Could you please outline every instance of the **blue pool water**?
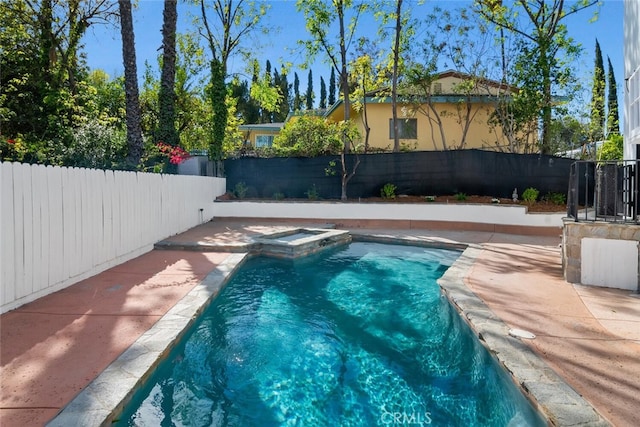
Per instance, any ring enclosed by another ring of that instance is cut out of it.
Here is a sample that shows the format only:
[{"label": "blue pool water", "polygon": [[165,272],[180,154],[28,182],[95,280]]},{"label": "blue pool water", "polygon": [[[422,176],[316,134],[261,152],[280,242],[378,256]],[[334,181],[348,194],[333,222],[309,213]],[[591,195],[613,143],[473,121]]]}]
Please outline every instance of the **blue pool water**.
[{"label": "blue pool water", "polygon": [[327,254],[294,261],[254,258],[242,267],[140,391],[119,419],[118,425],[145,426],[276,426],[280,425],[317,426],[432,425],[437,426],[517,426],[544,425],[529,404],[480,343],[441,293],[436,281],[460,254],[456,251],[362,243],[355,243]]}]

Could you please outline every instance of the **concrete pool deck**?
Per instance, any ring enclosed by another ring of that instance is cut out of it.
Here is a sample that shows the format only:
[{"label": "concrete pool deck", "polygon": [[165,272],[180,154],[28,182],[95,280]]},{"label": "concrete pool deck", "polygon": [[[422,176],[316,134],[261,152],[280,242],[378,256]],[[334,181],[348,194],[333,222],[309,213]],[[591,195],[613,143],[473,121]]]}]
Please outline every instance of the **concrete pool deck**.
[{"label": "concrete pool deck", "polygon": [[[176,243],[210,242],[212,252],[156,250],[58,292],[25,305],[0,317],[0,360],[1,364],[0,425],[43,425],[53,417],[114,360],[214,269],[224,263],[232,254],[216,251],[234,246],[237,252],[255,236],[291,228],[293,224],[225,220],[209,222],[168,240]],[[529,330],[537,335],[536,339],[526,341],[539,355],[612,424],[620,426],[640,425],[640,299],[626,291],[578,286],[564,282],[560,265],[560,237],[541,237],[465,231],[352,229],[353,234],[378,234],[435,240],[447,243],[461,242],[479,244],[480,253],[465,279],[466,285],[511,327]]]}]

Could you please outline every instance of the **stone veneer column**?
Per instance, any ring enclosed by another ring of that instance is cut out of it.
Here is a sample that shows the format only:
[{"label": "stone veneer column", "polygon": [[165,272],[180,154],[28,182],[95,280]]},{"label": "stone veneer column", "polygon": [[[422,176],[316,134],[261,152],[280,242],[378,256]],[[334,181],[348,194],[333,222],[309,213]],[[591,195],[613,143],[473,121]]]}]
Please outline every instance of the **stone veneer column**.
[{"label": "stone veneer column", "polygon": [[[581,261],[582,239],[587,237],[604,239],[623,240],[640,241],[640,225],[604,222],[594,222],[590,221],[578,222],[571,218],[563,218],[562,247],[562,263],[564,278],[567,282],[574,283],[581,283]],[[640,266],[638,274],[639,278],[638,290],[640,293]],[[640,251],[638,252],[639,261],[638,265],[640,265]]]}]

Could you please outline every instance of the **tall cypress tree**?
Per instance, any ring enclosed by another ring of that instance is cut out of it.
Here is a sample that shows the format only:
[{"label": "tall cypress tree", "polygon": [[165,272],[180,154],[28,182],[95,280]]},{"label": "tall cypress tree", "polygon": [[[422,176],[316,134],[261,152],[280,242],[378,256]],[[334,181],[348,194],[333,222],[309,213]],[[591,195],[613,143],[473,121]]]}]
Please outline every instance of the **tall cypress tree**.
[{"label": "tall cypress tree", "polygon": [[301,103],[302,105],[299,89],[299,78],[296,71],[296,73],[294,73],[294,91],[293,108],[295,112],[299,111],[301,108]]},{"label": "tall cypress tree", "polygon": [[604,139],[605,121],[605,89],[606,85],[602,54],[598,40],[596,38],[595,55],[595,66],[593,78],[591,109],[591,125],[590,123],[592,141],[599,141]]},{"label": "tall cypress tree", "polygon": [[327,107],[327,91],[325,82],[322,76],[321,75],[320,82],[320,95],[319,108],[324,109],[328,108]]},{"label": "tall cypress tree", "polygon": [[283,69],[282,74],[279,74],[277,70],[274,70],[274,86],[277,87],[282,98],[278,106],[278,110],[274,112],[273,116],[274,122],[284,122],[286,119],[291,109],[291,105],[290,86],[288,82],[287,77],[286,70]]},{"label": "tall cypress tree", "polygon": [[[265,72],[265,81],[269,87],[274,87],[274,80],[272,77],[271,69],[272,69],[270,61],[266,59]],[[273,123],[273,113],[264,108],[260,108],[260,123]]]},{"label": "tall cypress tree", "polygon": [[313,84],[312,71],[310,68],[308,75],[308,81],[306,95],[306,100],[305,105],[307,110],[313,110],[313,105],[315,96],[313,92]]},{"label": "tall cypress tree", "polygon": [[328,103],[331,107],[336,101],[336,81],[334,67],[331,67],[331,72],[329,82],[329,86]]},{"label": "tall cypress tree", "polygon": [[608,104],[607,127],[607,139],[612,135],[619,135],[619,118],[618,101],[616,81],[612,65],[609,56],[608,59]]}]

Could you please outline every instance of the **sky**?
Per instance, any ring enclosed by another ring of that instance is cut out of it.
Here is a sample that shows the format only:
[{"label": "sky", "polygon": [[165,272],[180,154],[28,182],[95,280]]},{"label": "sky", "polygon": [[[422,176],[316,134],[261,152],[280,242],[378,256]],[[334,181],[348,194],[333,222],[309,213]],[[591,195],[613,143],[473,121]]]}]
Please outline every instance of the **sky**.
[{"label": "sky", "polygon": [[[583,55],[573,68],[589,89],[594,65],[595,41],[598,39],[604,59],[605,73],[607,69],[607,55],[611,59],[616,79],[620,105],[622,105],[623,59],[623,0],[603,0],[596,22],[589,22],[593,14],[593,9],[586,10],[567,18],[566,22],[570,36],[583,46]],[[270,7],[265,18],[268,26],[272,28],[268,35],[260,36],[259,40],[250,40],[249,45],[255,52],[262,67],[268,59],[274,68],[284,61],[291,62],[300,79],[300,90],[303,94],[307,86],[307,72],[299,67],[304,61],[304,55],[296,51],[298,40],[308,39],[303,15],[296,11],[294,0],[268,0]],[[139,78],[143,75],[145,60],[155,66],[162,40],[161,35],[163,0],[139,0],[138,7],[133,13],[137,60]],[[90,27],[84,40],[88,64],[91,69],[101,68],[112,77],[123,74],[121,42],[118,27],[102,25]],[[405,2],[415,18],[427,12],[435,5],[445,8],[452,8],[471,5],[471,0],[427,0],[421,7],[414,1]],[[178,32],[186,32],[193,28],[191,15],[199,11],[179,1],[178,6]],[[319,59],[312,66],[316,97],[318,101],[320,75],[328,84],[330,67]],[[377,30],[377,23],[371,19],[360,26],[362,33],[374,37]],[[245,65],[238,56],[229,63],[230,72],[244,72]],[[294,82],[290,71],[289,83]]]}]

